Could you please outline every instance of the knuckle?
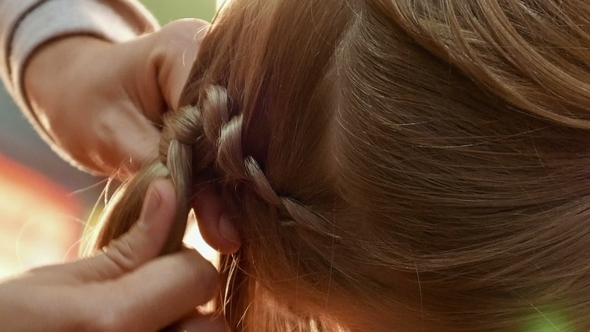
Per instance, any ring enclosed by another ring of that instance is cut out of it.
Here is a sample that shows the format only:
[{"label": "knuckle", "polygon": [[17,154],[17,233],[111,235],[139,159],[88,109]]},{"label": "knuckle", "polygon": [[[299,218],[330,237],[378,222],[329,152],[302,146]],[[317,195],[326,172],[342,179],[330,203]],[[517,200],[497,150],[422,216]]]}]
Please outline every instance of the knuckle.
[{"label": "knuckle", "polygon": [[[51,124],[52,132],[60,134],[54,135],[54,140],[59,149],[59,153],[77,166],[87,169],[94,173],[108,174],[109,170],[103,159],[113,154],[112,147],[117,145],[113,145],[113,136],[116,130],[104,118],[106,117],[104,113],[99,116],[90,115],[91,119],[81,128],[77,120],[65,119]],[[106,148],[110,146],[110,151]]]},{"label": "knuckle", "polygon": [[138,259],[134,249],[129,242],[121,239],[116,239],[112,243],[105,252],[106,257],[116,265],[123,271],[129,271],[133,270],[136,266]]},{"label": "knuckle", "polygon": [[93,124],[91,130],[96,140],[95,145],[97,150],[103,149],[107,149],[112,143],[116,142],[116,138],[119,133],[117,126],[113,121],[117,118],[104,113],[111,111],[105,110],[103,114],[102,116],[96,118]]}]

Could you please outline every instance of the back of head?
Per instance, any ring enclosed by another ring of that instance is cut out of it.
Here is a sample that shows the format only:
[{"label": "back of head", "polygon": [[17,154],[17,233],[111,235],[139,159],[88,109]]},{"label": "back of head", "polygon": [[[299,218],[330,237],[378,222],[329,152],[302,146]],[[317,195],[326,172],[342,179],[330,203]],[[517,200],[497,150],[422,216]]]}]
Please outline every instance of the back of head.
[{"label": "back of head", "polygon": [[[178,230],[181,235],[188,211],[188,198],[198,189],[213,184],[237,219],[244,245],[237,255],[224,259],[222,272],[228,279],[227,297],[221,301],[234,329],[241,331],[376,331],[536,331],[548,326],[563,331],[589,331],[590,279],[590,181],[588,177],[590,150],[587,137],[590,126],[590,30],[586,24],[590,6],[583,1],[524,0],[434,1],[396,0],[234,0],[219,13],[204,43],[180,103],[188,106],[168,118],[161,148],[162,163],[153,164],[129,188],[144,188],[151,178],[171,175],[182,196]],[[100,242],[101,246],[123,231],[121,212],[141,208],[120,203],[108,222]],[[170,248],[178,247],[181,236],[170,241]],[[122,200],[140,196],[141,189]]]}]

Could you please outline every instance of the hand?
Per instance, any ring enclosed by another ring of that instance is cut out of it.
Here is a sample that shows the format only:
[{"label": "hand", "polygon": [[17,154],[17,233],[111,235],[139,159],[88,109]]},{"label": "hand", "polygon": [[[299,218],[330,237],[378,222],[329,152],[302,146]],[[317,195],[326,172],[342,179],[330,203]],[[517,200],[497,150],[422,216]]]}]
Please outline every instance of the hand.
[{"label": "hand", "polygon": [[199,20],[180,20],[172,23],[157,32],[140,37],[127,43],[113,44],[91,36],[74,36],[62,38],[43,46],[34,54],[25,70],[24,81],[25,90],[34,112],[41,124],[53,141],[59,153],[77,166],[94,173],[125,178],[132,174],[144,163],[156,157],[160,133],[155,125],[161,124],[162,114],[170,108],[176,110],[179,97],[191,69],[202,39],[209,23]]},{"label": "hand", "polygon": [[162,257],[157,256],[167,237],[175,215],[176,199],[172,185],[169,181],[159,180],[154,183],[148,192],[139,221],[132,229],[97,256],[66,264],[39,268],[0,284],[0,320],[3,330],[16,332],[33,331],[112,331],[157,331],[184,317],[192,317],[178,327],[186,331],[215,332],[228,330],[225,322],[219,318],[199,316],[194,308],[209,301],[217,291],[217,270],[193,249]]}]

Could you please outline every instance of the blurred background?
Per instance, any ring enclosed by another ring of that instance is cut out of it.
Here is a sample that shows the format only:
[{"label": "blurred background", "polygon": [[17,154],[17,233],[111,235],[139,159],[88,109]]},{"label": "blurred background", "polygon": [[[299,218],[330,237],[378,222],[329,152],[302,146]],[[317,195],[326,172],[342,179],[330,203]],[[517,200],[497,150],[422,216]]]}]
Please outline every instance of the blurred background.
[{"label": "blurred background", "polygon": [[[1,86],[0,87],[0,279],[36,266],[66,261],[77,257],[78,249],[77,244],[82,234],[86,221],[97,215],[92,210],[100,211],[103,203],[99,198],[106,184],[105,179],[91,176],[77,170],[57,157],[33,130]],[[217,0],[141,0],[163,25],[180,18],[194,17],[210,21],[214,14]]]}]

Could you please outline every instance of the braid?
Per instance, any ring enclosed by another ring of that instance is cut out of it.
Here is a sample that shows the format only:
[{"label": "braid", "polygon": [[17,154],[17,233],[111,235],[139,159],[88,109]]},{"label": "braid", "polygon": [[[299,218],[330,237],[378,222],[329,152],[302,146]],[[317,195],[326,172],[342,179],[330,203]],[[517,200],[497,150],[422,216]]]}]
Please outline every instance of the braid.
[{"label": "braid", "polygon": [[217,155],[215,151],[216,131],[228,117],[223,114],[227,114],[226,92],[223,88],[214,85],[205,89],[206,94],[199,107],[187,106],[176,112],[172,112],[165,120],[160,143],[160,159],[170,172],[170,176],[177,191],[178,203],[179,203],[177,219],[171,231],[170,236],[164,248],[168,251],[172,251],[180,249],[186,227],[187,217],[190,210],[190,198],[193,193],[194,177],[200,175],[213,166]]},{"label": "braid", "polygon": [[[166,115],[159,145],[159,156],[130,181],[124,184],[111,201],[101,220],[99,233],[95,241],[90,243],[94,249],[103,247],[126,232],[139,217],[143,201],[150,184],[158,178],[170,178],[176,190],[178,205],[176,219],[161,254],[165,254],[180,250],[190,209],[190,197],[198,187],[213,182],[222,186],[225,203],[232,208],[230,212],[239,213],[242,208],[241,203],[256,201],[261,216],[270,216],[259,221],[261,226],[271,228],[294,227],[299,231],[307,231],[335,238],[331,230],[333,224],[320,214],[287,195],[278,194],[257,160],[253,156],[244,154],[249,148],[244,145],[246,132],[245,117],[243,113],[231,114],[227,89],[217,85],[210,85],[202,88],[201,97],[191,106],[187,106]],[[249,260],[248,243],[235,255],[222,257],[220,265],[221,277],[227,286],[220,295],[219,301],[229,322],[239,331],[244,323],[241,319],[255,293],[259,291],[257,287],[258,280],[252,277],[256,269]],[[253,225],[242,225],[242,229]],[[252,222],[249,217],[244,222]],[[247,189],[238,192],[237,188]]]},{"label": "braid", "polygon": [[[230,113],[229,97],[226,89],[215,84],[204,89],[205,98],[199,99],[204,135],[199,137],[207,146],[206,150],[212,153],[205,167],[212,168],[217,177],[214,181],[220,185],[224,203],[229,212],[240,216],[239,227],[244,239],[241,250],[234,255],[221,257],[220,270],[222,281],[227,287],[220,295],[219,302],[223,304],[223,313],[234,330],[238,331],[247,330],[248,321],[244,319],[244,312],[249,311],[263,310],[268,303],[263,302],[252,305],[254,299],[261,299],[259,292],[263,292],[259,284],[260,280],[257,276],[257,262],[252,262],[252,254],[258,251],[257,245],[250,242],[252,234],[259,234],[252,229],[262,228],[280,232],[283,227],[293,228],[298,232],[307,232],[328,238],[331,243],[339,238],[333,234],[334,223],[289,195],[282,193],[275,188],[260,165],[260,161],[245,151],[257,150],[248,145],[255,140],[249,139],[249,125],[257,125],[251,119],[246,123],[246,114],[238,111]],[[308,244],[311,251],[316,249],[312,244]],[[263,164],[267,164],[268,160],[261,160]]]},{"label": "braid", "polygon": [[[331,230],[331,222],[326,218],[303,205],[293,198],[278,195],[260,166],[259,162],[252,156],[244,156],[244,151],[248,151],[248,147],[244,147],[244,142],[243,138],[246,132],[244,125],[244,115],[240,113],[232,117],[229,113],[227,90],[215,85],[206,89],[207,97],[203,104],[203,117],[208,120],[203,126],[208,142],[216,142],[216,148],[217,154],[215,158],[218,171],[223,176],[225,183],[230,183],[234,186],[243,183],[254,189],[255,194],[270,207],[277,209],[279,220],[281,226],[297,226],[333,237]],[[188,136],[191,140],[193,136]]]},{"label": "braid", "polygon": [[[101,248],[128,231],[133,224],[139,217],[144,198],[151,183],[158,178],[170,178],[176,189],[178,203],[176,219],[166,243],[163,248],[162,254],[168,253],[180,250],[190,209],[190,199],[193,189],[193,174],[197,174],[214,163],[214,147],[204,131],[205,122],[201,111],[197,107],[189,106],[166,115],[159,145],[159,157],[147,165],[132,179],[121,187],[110,201],[99,223],[99,228],[94,239],[89,240],[86,253],[93,249]],[[205,109],[210,109],[207,98],[203,103]]]},{"label": "braid", "polygon": [[222,128],[219,138],[217,142],[218,146],[217,165],[221,169],[228,180],[240,181],[246,179],[246,171],[244,167],[243,156],[242,136],[243,132],[243,115],[241,114],[234,117],[226,124]]},{"label": "braid", "polygon": [[245,158],[245,166],[247,170],[248,176],[254,185],[256,192],[264,201],[277,208],[280,224],[283,226],[292,226],[297,227],[331,237],[338,237],[332,233],[331,225],[334,223],[317,212],[312,211],[309,207],[305,206],[292,198],[279,196],[272,187],[268,179],[261,169],[258,163],[251,157]]}]

